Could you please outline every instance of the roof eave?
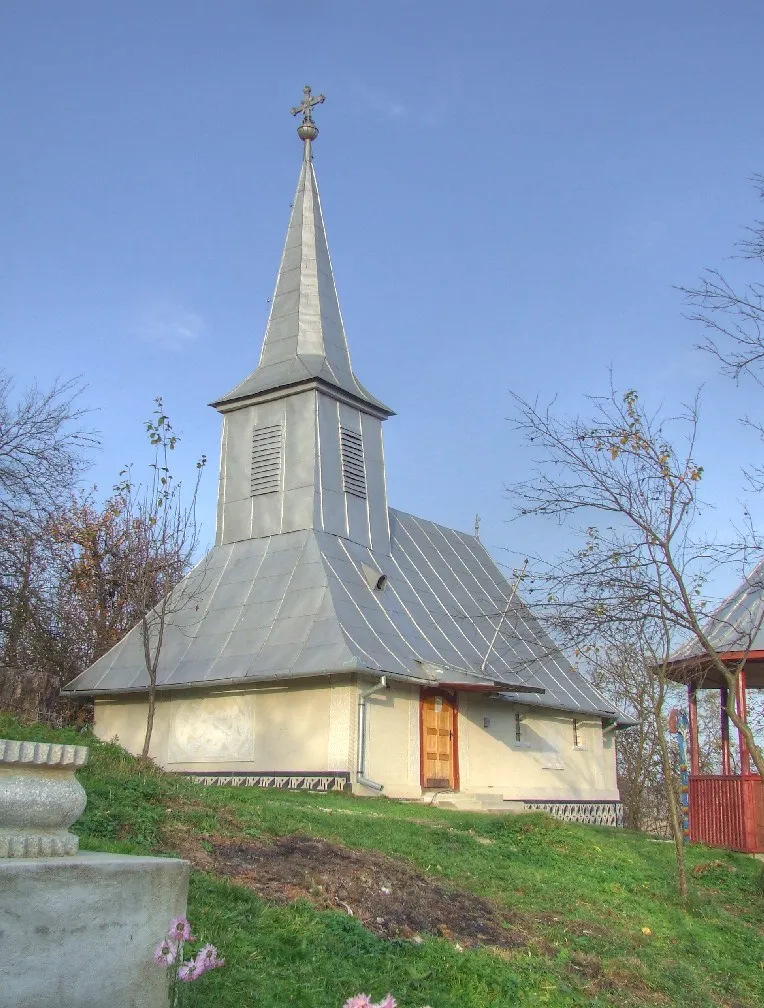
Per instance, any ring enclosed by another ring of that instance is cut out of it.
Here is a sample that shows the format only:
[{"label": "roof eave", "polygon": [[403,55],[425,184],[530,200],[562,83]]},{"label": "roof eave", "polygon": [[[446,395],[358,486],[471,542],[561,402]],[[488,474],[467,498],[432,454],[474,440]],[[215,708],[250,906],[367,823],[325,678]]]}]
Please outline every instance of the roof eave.
[{"label": "roof eave", "polygon": [[[295,673],[287,670],[282,674],[276,674],[261,678],[253,677],[240,677],[232,679],[207,680],[157,685],[157,692],[176,692],[182,690],[200,690],[248,687],[255,688],[259,687],[264,688],[270,683],[279,683],[314,678],[323,678],[329,676],[352,675],[360,671],[357,667],[347,668],[348,667],[316,672]],[[97,696],[146,695],[147,685],[138,685],[119,689],[113,687],[70,690],[63,688],[60,692],[62,696],[84,699]]]},{"label": "roof eave", "polygon": [[319,378],[310,378],[299,381],[233,397],[230,394],[208,404],[223,414],[246,407],[302,393],[306,391],[316,390],[336,400],[382,420],[395,415],[393,410],[381,403],[373,403],[336,386]]}]

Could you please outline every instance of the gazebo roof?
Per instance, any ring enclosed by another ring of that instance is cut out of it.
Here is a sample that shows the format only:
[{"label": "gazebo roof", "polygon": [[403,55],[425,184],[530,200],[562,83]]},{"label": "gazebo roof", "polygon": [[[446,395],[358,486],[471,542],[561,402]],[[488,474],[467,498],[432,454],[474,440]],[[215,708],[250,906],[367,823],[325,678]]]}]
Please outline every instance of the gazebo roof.
[{"label": "gazebo roof", "polygon": [[[764,561],[761,561],[743,581],[708,618],[703,628],[720,658],[729,663],[745,660],[746,684],[748,688],[764,688]],[[696,638],[692,638],[673,654],[668,671],[669,678],[679,682],[693,683],[700,688],[718,688],[724,685],[718,672],[711,664]]]}]

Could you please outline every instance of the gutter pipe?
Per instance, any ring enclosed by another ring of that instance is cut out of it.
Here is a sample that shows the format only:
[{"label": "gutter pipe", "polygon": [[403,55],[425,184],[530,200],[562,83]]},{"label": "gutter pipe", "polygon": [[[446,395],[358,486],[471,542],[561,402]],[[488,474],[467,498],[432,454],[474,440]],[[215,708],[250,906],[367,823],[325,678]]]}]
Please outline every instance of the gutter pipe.
[{"label": "gutter pipe", "polygon": [[358,703],[358,749],[357,782],[368,788],[381,792],[383,789],[383,785],[366,777],[367,735],[368,718],[366,701],[371,695],[387,686],[387,677],[383,674],[378,682],[366,689],[359,692]]}]

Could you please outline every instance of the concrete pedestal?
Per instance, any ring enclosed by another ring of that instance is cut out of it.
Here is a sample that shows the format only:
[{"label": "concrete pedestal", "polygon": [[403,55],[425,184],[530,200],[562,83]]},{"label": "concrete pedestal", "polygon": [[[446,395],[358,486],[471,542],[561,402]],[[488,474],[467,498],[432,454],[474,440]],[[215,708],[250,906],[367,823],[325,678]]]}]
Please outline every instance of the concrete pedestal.
[{"label": "concrete pedestal", "polygon": [[70,857],[0,859],[0,1008],[167,1008],[166,972],[153,963],[153,948],[165,936],[172,916],[185,913],[190,863],[176,859],[143,857],[82,852]]}]

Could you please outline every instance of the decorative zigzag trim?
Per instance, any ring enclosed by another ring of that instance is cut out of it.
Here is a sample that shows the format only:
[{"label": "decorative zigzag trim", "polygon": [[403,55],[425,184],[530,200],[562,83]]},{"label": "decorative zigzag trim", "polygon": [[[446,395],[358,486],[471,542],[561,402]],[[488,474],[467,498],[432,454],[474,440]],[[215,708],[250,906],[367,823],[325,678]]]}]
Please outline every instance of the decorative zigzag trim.
[{"label": "decorative zigzag trim", "polygon": [[600,802],[584,801],[534,801],[524,800],[526,810],[539,810],[566,821],[583,823],[591,825],[602,825],[616,827],[623,827],[623,812],[621,802],[615,801]]},{"label": "decorative zigzag trim", "polygon": [[265,772],[208,772],[190,771],[180,774],[192,778],[203,784],[210,786],[258,787],[316,791],[320,792],[350,790],[350,773],[345,771],[323,773],[319,772],[291,773]]}]

